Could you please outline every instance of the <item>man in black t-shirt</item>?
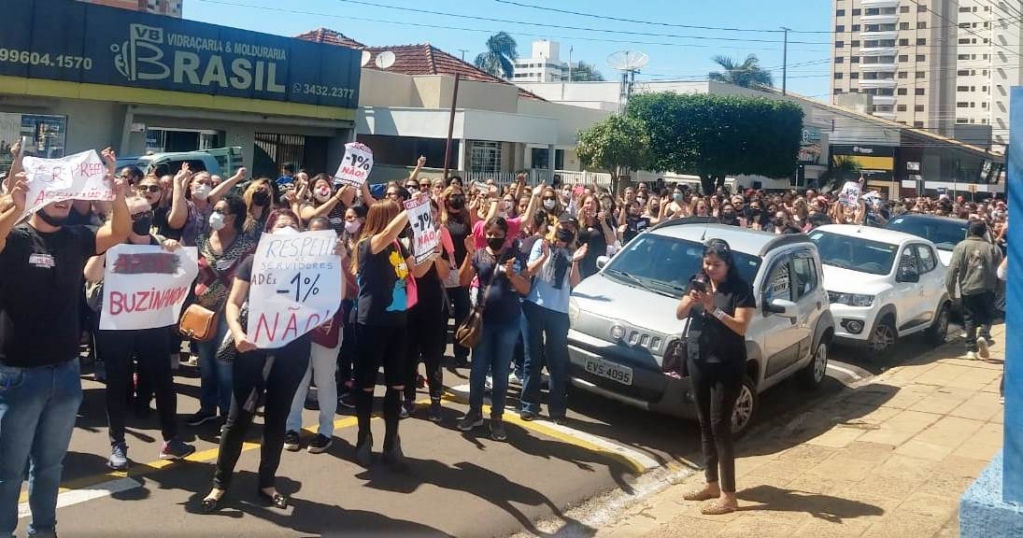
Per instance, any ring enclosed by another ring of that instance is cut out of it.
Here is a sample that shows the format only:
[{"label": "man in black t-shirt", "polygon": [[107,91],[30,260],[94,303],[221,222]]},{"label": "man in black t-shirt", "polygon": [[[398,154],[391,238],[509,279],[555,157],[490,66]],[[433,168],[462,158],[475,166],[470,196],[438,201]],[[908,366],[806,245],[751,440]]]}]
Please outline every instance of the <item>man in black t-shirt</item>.
[{"label": "man in black t-shirt", "polygon": [[18,524],[18,504],[25,471],[29,467],[29,503],[33,510],[28,534],[54,535],[56,502],[64,458],[69,444],[82,394],[78,363],[80,295],[83,289],[83,269],[88,258],[124,241],[133,227],[124,196],[124,183],[114,179],[115,156],[109,148],[103,152],[115,194],[110,222],[102,227],[65,226],[72,204],[71,200],[52,203],[34,212],[25,223],[16,226],[26,206],[27,182],[23,174],[15,179],[10,195],[0,203],[0,375],[0,536],[12,536]]}]

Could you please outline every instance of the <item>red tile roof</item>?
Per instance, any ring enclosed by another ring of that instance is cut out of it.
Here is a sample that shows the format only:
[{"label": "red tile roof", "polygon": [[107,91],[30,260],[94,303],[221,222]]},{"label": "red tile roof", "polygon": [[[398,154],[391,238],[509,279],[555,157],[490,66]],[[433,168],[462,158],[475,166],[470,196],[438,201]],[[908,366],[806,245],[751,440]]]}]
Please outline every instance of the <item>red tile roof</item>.
[{"label": "red tile roof", "polygon": [[[378,54],[388,50],[395,55],[394,64],[385,71],[410,75],[451,75],[460,74],[463,79],[482,82],[486,82],[513,86],[510,82],[490,74],[429,44],[421,44],[380,47],[369,47],[349,38],[338,32],[324,28],[298,35],[297,38],[315,42],[351,47],[360,50],[368,51],[371,55],[370,61],[362,67],[369,69],[380,70],[375,63]],[[533,93],[517,88],[520,97],[528,99],[544,100]]]}]

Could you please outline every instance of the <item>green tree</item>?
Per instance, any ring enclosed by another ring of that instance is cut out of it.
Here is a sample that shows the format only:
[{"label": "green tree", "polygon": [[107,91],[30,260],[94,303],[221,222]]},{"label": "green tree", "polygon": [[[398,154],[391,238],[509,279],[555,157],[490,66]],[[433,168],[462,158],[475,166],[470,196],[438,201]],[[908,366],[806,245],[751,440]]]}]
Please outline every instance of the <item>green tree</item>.
[{"label": "green tree", "polygon": [[824,188],[829,186],[833,187],[837,184],[846,181],[852,181],[859,178],[861,166],[852,156],[835,156],[832,161],[828,169],[818,179],[818,184],[819,188]]},{"label": "green tree", "polygon": [[600,81],[606,80],[594,65],[580,61],[576,66],[572,67],[571,74],[571,82]]},{"label": "green tree", "polygon": [[724,70],[709,73],[710,80],[748,88],[768,87],[773,86],[773,78],[770,72],[760,67],[758,57],[754,54],[749,54],[745,60],[741,63],[734,59],[724,56],[716,56],[712,59]]},{"label": "green tree", "polygon": [[517,44],[514,38],[507,33],[502,31],[488,38],[486,45],[486,52],[480,53],[475,59],[474,63],[476,67],[495,76],[510,79],[514,72],[514,61],[518,59]]},{"label": "green tree", "polygon": [[759,175],[772,178],[790,177],[795,171],[802,132],[803,110],[791,102],[755,97],[707,95],[683,95],[672,93],[636,94],[630,98],[627,114],[642,121],[649,135],[650,169],[699,176],[704,192],[709,194],[723,185],[727,175]]},{"label": "green tree", "polygon": [[584,167],[607,171],[612,175],[612,189],[617,192],[619,181],[628,171],[642,169],[647,166],[649,154],[649,136],[646,128],[638,118],[621,115],[612,115],[602,122],[579,132],[576,153]]}]

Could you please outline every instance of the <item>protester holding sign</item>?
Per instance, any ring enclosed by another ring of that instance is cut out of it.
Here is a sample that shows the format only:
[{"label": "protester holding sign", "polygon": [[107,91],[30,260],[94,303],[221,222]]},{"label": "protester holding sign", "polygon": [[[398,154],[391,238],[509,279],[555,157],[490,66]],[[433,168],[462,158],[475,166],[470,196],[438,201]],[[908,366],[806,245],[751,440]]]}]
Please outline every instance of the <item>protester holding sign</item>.
[{"label": "protester holding sign", "polygon": [[[258,267],[254,267],[254,256],[248,256],[238,265],[224,313],[238,354],[233,362],[232,405],[222,434],[212,489],[203,500],[201,506],[204,513],[218,510],[222,498],[229,487],[247,432],[251,425],[260,399],[264,398],[264,423],[257,495],[278,508],[287,508],[289,498],[275,489],[275,480],[285,440],[286,423],[296,391],[308,367],[311,349],[309,333],[301,335],[283,347],[270,350],[257,348],[242,319],[242,312],[249,299],[250,286],[254,278],[264,277],[265,273]],[[281,237],[300,232],[300,220],[290,209],[272,212],[268,218],[265,233]]]},{"label": "protester holding sign", "polygon": [[300,214],[304,222],[308,222],[317,217],[324,217],[328,219],[332,229],[340,235],[344,230],[345,221],[344,217],[346,209],[353,203],[356,192],[354,188],[342,186],[335,191],[332,179],[329,175],[321,173],[315,176],[312,181],[311,199],[302,203],[300,207]]},{"label": "protester holding sign", "polygon": [[[170,360],[170,329],[175,323],[178,315],[170,311],[165,323],[155,327],[121,330],[114,328],[104,331],[104,325],[113,325],[112,317],[143,316],[167,306],[163,303],[175,300],[179,312],[196,269],[184,270],[185,282],[174,283],[172,287],[157,287],[161,275],[178,273],[178,257],[174,255],[117,253],[118,247],[105,254],[93,257],[85,267],[86,281],[103,287],[102,299],[96,308],[99,313],[99,327],[95,333],[98,360],[104,361],[106,377],[106,406],[111,446],[108,468],[125,471],[129,465],[125,435],[126,393],[130,384],[133,357],[138,361],[140,374],[148,379],[155,390],[156,403],[164,442],[160,454],[160,459],[180,460],[194,452],[196,447],[183,443],[177,435],[177,400]],[[162,245],[169,253],[177,250],[180,244],[172,240],[160,242],[150,234],[153,213],[145,198],[133,197],[126,201],[133,225],[127,244],[132,245]],[[104,286],[105,276],[113,280],[119,275],[138,275],[146,272],[144,280],[150,281],[141,292],[127,294],[120,291],[111,292],[112,282]]]},{"label": "protester holding sign", "polygon": [[234,176],[214,188],[211,175],[204,171],[198,172],[193,175],[186,161],[173,179],[173,193],[171,207],[168,217],[168,226],[174,230],[181,230],[181,243],[185,246],[196,246],[200,233],[209,233],[209,219],[217,202],[245,177],[247,171],[244,167],[239,169]]},{"label": "protester holding sign", "polygon": [[71,200],[55,201],[33,211],[26,223],[15,226],[31,203],[27,197],[36,178],[18,173],[0,216],[0,321],[0,448],[0,535],[12,536],[18,525],[20,496],[27,469],[32,517],[27,533],[55,535],[57,501],[63,464],[83,394],[79,374],[79,310],[83,285],[83,269],[88,259],[126,240],[132,226],[124,196],[126,186],[114,177],[116,157],[109,148],[103,152],[107,173],[104,181],[114,197],[110,221],[99,228],[84,226],[64,226],[72,206]]}]

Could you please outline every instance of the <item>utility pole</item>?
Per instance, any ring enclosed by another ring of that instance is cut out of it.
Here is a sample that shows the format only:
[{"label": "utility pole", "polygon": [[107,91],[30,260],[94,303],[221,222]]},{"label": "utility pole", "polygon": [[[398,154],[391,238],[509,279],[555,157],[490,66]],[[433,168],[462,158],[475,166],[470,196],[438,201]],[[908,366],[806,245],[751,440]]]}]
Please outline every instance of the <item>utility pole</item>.
[{"label": "utility pole", "polygon": [[783,95],[787,95],[787,54],[788,38],[788,34],[791,30],[786,27],[780,27],[784,32],[783,60],[783,69],[782,92]]},{"label": "utility pole", "polygon": [[468,51],[468,49],[458,49],[461,53],[461,59],[464,63],[465,59],[465,55]]}]

